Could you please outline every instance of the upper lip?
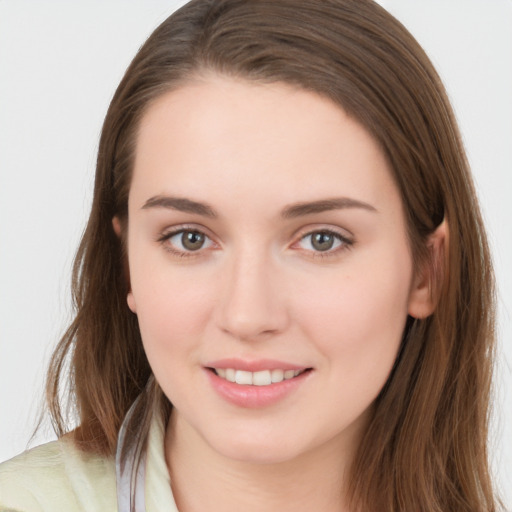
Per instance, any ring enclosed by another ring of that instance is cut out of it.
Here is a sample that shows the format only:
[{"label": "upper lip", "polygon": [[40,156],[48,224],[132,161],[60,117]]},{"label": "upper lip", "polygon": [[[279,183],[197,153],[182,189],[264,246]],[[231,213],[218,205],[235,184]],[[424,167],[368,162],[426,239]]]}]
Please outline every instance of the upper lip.
[{"label": "upper lip", "polygon": [[232,369],[253,372],[268,370],[275,370],[279,369],[286,370],[304,370],[310,367],[272,359],[247,360],[236,358],[226,358],[209,362],[204,367],[211,368]]}]

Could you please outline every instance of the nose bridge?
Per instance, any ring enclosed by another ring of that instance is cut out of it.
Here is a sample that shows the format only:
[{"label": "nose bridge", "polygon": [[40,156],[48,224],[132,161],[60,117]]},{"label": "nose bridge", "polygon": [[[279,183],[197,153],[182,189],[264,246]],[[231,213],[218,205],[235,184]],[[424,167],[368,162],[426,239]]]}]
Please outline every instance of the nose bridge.
[{"label": "nose bridge", "polygon": [[223,278],[223,292],[219,302],[219,315],[221,328],[237,338],[247,340],[254,339],[266,334],[276,333],[284,329],[287,320],[286,305],[280,286],[279,271],[276,263],[269,252],[261,249],[257,250],[253,247],[247,245],[234,252],[226,263],[225,274]]}]

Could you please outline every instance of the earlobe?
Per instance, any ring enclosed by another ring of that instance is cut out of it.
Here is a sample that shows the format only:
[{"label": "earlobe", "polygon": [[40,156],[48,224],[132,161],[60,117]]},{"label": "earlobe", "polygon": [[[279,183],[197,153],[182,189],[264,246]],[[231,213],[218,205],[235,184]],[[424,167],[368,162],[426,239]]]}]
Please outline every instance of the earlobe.
[{"label": "earlobe", "polygon": [[423,319],[431,315],[434,311],[437,305],[439,297],[439,292],[443,282],[447,268],[447,261],[449,242],[449,232],[447,222],[445,218],[442,222],[429,237],[427,243],[427,258],[418,271],[413,283],[409,299],[408,315],[418,319]]},{"label": "earlobe", "polygon": [[128,306],[133,313],[136,313],[137,311],[135,300],[132,291],[129,291],[127,295],[127,302]]},{"label": "earlobe", "polygon": [[114,231],[118,238],[121,238],[121,234],[122,230],[121,225],[119,218],[120,217],[114,216],[112,219],[112,226]]}]

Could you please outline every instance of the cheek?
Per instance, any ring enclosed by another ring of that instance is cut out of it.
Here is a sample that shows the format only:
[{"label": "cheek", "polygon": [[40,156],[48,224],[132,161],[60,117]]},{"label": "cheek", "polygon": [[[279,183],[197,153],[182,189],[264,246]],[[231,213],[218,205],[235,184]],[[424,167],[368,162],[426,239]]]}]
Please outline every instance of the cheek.
[{"label": "cheek", "polygon": [[410,259],[402,257],[389,258],[386,262],[382,257],[368,261],[363,258],[345,272],[327,276],[323,287],[317,282],[313,293],[303,294],[297,292],[296,313],[297,318],[302,318],[302,327],[308,338],[315,340],[315,344],[332,366],[337,366],[332,375],[341,375],[345,379],[357,381],[362,385],[371,384],[372,377],[383,384],[394,362],[401,340],[407,317],[407,310],[411,271]]},{"label": "cheek", "polygon": [[182,403],[186,400],[189,393],[200,397],[200,389],[197,382],[190,379],[190,369],[196,367],[201,351],[201,333],[205,328],[206,323],[211,315],[209,298],[200,287],[191,285],[189,280],[183,280],[177,275],[163,275],[157,271],[144,274],[144,279],[138,286],[134,283],[133,290],[137,306],[138,321],[145,353],[155,378],[171,402]]},{"label": "cheek", "polygon": [[[137,315],[144,347],[151,365],[172,364],[173,357],[182,351],[191,349],[211,316],[213,285],[205,286],[205,281],[197,272],[192,273],[184,269],[174,269],[167,264],[159,264],[155,262],[138,267],[136,258],[131,265],[132,275],[132,291],[137,310]],[[143,268],[143,272],[138,272],[138,268]]]}]

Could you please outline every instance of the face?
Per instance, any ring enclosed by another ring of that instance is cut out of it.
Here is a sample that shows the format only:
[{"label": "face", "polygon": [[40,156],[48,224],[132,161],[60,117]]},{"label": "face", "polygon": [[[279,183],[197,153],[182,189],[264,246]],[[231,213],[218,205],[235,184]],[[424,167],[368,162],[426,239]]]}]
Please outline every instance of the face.
[{"label": "face", "polygon": [[397,354],[407,316],[424,308],[422,292],[415,279],[400,196],[383,153],[371,136],[339,107],[320,96],[281,84],[260,85],[211,75],[157,98],[143,117],[138,135],[132,183],[129,198],[128,251],[131,286],[127,304],[137,315],[147,356],[157,381],[174,406],[173,419],[178,432],[220,455],[239,460],[266,462],[285,461],[326,446],[352,447],[365,424],[372,403],[385,383]]}]

